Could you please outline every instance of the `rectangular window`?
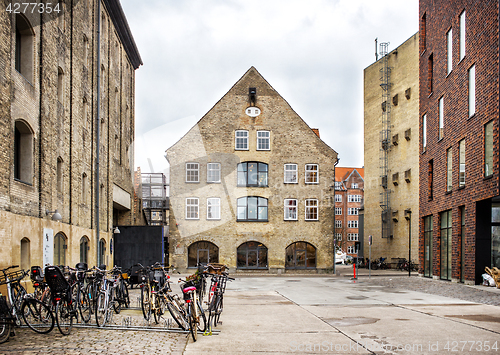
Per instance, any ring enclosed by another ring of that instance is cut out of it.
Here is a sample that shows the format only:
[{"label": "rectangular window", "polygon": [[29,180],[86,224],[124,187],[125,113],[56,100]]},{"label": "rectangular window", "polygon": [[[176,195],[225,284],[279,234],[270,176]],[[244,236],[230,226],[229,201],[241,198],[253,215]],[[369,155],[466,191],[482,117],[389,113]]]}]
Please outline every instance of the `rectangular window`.
[{"label": "rectangular window", "polygon": [[428,62],[428,95],[431,95],[433,91],[433,55],[432,53],[429,57]]},{"label": "rectangular window", "polygon": [[336,235],[335,239],[337,240],[335,241],[341,241],[342,239],[342,235],[343,234],[339,233],[334,234]]},{"label": "rectangular window", "polygon": [[427,138],[427,126],[426,128],[427,121],[426,123],[427,119],[426,114],[422,116],[422,151],[426,152]]},{"label": "rectangular window", "polygon": [[268,131],[257,131],[257,150],[270,150],[270,132]]},{"label": "rectangular window", "polygon": [[459,23],[460,21],[460,60],[461,60],[465,57],[466,45],[466,15],[465,11],[461,13]]},{"label": "rectangular window", "polygon": [[348,208],[348,215],[358,215],[358,208]]},{"label": "rectangular window", "polygon": [[422,53],[426,48],[426,14],[424,13],[421,19],[420,28],[420,46],[421,44],[420,52]]},{"label": "rectangular window", "polygon": [[318,169],[319,169],[317,164],[306,164],[305,167],[305,183],[308,184],[317,184],[318,182]]},{"label": "rectangular window", "polygon": [[187,198],[186,201],[186,219],[199,219],[199,199],[197,198]]},{"label": "rectangular window", "polygon": [[476,106],[476,91],[475,87],[476,87],[475,65],[473,65],[468,71],[468,101],[469,117],[471,117],[475,114]]},{"label": "rectangular window", "polygon": [[207,201],[207,219],[220,219],[220,198],[208,198]]},{"label": "rectangular window", "polygon": [[440,260],[441,268],[440,279],[451,280],[452,260],[452,211],[450,210],[440,213],[441,228],[440,230],[441,234],[440,255]]},{"label": "rectangular window", "polygon": [[247,162],[243,163],[239,163],[237,167],[237,185],[239,186],[268,187],[268,165],[264,163],[256,162]]},{"label": "rectangular window", "polygon": [[438,139],[442,139],[444,135],[444,101],[442,96],[439,100],[439,126]]},{"label": "rectangular window", "polygon": [[356,220],[351,220],[353,221],[348,221],[348,228],[358,228],[358,221]]},{"label": "rectangular window", "polygon": [[338,228],[342,228],[342,221],[340,220],[335,220],[335,227]]},{"label": "rectangular window", "polygon": [[316,199],[306,199],[305,204],[305,220],[318,220],[318,200]]},{"label": "rectangular window", "polygon": [[359,234],[357,233],[348,233],[348,239],[346,240],[351,241],[358,241],[359,239]]},{"label": "rectangular window", "polygon": [[342,202],[342,195],[336,194],[335,195],[335,202]]},{"label": "rectangular window", "polygon": [[207,166],[207,182],[209,182],[216,183],[221,182],[221,175],[220,173],[221,167],[220,163],[208,163]]},{"label": "rectangular window", "polygon": [[342,215],[342,208],[340,207],[335,207],[335,215]]},{"label": "rectangular window", "polygon": [[285,164],[284,167],[284,183],[298,183],[297,164]]},{"label": "rectangular window", "polygon": [[430,160],[428,164],[428,199],[431,200],[433,199],[433,160]]},{"label": "rectangular window", "polygon": [[348,195],[348,202],[362,202],[362,196],[360,195]]},{"label": "rectangular window", "polygon": [[493,121],[491,121],[485,125],[484,142],[484,175],[485,177],[489,176],[493,174]]},{"label": "rectangular window", "polygon": [[268,201],[266,198],[258,197],[243,197],[237,199],[237,220],[241,221],[258,222],[256,221],[267,222],[268,220]]},{"label": "rectangular window", "polygon": [[432,215],[423,218],[424,222],[424,277],[432,277],[433,273],[432,268],[432,263],[433,257],[432,258],[433,243],[433,219]]},{"label": "rectangular window", "polygon": [[356,247],[354,246],[348,246],[347,251],[348,254],[357,254],[358,252],[358,250],[354,248]]},{"label": "rectangular window", "polygon": [[452,42],[453,38],[452,33],[452,29],[451,29],[447,32],[446,37],[447,35],[447,74],[449,74],[452,70],[453,63],[452,59],[453,55],[453,49]]},{"label": "rectangular window", "polygon": [[248,137],[249,139],[248,131],[244,130],[239,130],[235,131],[235,150],[247,150],[249,149],[248,144]]},{"label": "rectangular window", "polygon": [[186,166],[186,182],[199,182],[199,164],[197,163],[187,163]]},{"label": "rectangular window", "polygon": [[358,189],[358,183],[351,183],[351,189]]},{"label": "rectangular window", "polygon": [[336,190],[342,190],[342,182],[336,182],[334,183],[335,189]]},{"label": "rectangular window", "polygon": [[453,175],[452,162],[453,159],[452,148],[450,148],[446,150],[447,168],[446,180],[447,182],[447,191],[451,191],[452,189],[452,180]]},{"label": "rectangular window", "polygon": [[459,187],[461,187],[465,186],[465,139],[464,139],[459,142]]},{"label": "rectangular window", "polygon": [[296,220],[298,219],[297,208],[297,199],[285,199],[284,202],[284,220]]}]

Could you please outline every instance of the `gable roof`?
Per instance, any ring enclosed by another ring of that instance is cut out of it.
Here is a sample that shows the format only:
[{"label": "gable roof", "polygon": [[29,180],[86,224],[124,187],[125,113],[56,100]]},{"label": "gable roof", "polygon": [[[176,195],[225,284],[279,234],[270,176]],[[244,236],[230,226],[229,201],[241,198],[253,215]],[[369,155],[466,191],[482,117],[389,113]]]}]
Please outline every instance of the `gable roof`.
[{"label": "gable roof", "polygon": [[357,173],[364,181],[364,168],[344,167],[335,167],[335,181],[341,182],[345,181],[349,179],[353,173]]}]

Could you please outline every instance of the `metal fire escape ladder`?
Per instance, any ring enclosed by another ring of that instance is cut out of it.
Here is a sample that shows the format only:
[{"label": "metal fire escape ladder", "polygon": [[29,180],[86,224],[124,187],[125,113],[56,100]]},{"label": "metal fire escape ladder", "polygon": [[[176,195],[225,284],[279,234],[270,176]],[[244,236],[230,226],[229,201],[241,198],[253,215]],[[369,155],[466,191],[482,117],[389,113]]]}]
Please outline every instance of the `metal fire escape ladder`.
[{"label": "metal fire escape ladder", "polygon": [[388,238],[392,237],[392,227],[390,195],[391,191],[389,187],[389,166],[388,157],[391,146],[391,69],[388,63],[388,50],[389,42],[380,43],[380,77],[382,92],[382,129],[380,132],[380,175],[381,187],[380,200],[382,228],[382,238]]}]

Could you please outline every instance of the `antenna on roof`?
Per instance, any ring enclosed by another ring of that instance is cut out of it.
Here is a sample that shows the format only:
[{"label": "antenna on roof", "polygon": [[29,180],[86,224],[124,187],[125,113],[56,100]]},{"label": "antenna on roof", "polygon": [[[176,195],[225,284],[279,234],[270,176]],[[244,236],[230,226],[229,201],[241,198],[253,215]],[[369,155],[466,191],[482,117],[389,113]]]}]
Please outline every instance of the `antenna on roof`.
[{"label": "antenna on roof", "polygon": [[378,38],[375,38],[375,53],[376,61],[378,61],[378,54],[377,50],[378,48]]}]

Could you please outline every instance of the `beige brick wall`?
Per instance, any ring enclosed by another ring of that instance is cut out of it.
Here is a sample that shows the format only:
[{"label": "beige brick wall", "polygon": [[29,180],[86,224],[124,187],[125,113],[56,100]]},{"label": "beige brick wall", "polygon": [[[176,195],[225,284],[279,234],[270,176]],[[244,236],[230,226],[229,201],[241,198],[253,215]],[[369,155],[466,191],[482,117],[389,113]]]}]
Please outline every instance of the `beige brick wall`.
[{"label": "beige brick wall", "polygon": [[[388,187],[391,191],[390,200],[390,206],[393,211],[397,210],[397,216],[398,222],[393,222],[393,238],[381,238],[381,220],[380,195],[382,191],[380,165],[380,150],[381,146],[380,135],[382,128],[382,91],[380,87],[381,67],[380,60],[364,70],[364,127],[365,211],[364,224],[365,246],[365,255],[368,256],[368,236],[373,235],[372,258],[387,257],[388,259],[402,257],[408,258],[409,224],[404,215],[404,210],[410,208],[412,212],[411,230],[412,236],[412,260],[417,261],[418,257],[418,200],[419,172],[418,158],[419,136],[419,120],[418,51],[419,43],[417,33],[404,43],[389,53],[388,63],[391,68],[391,97],[398,96],[396,105],[391,106],[391,137],[398,134],[398,145],[391,144],[388,156]],[[405,178],[405,172],[411,168],[411,183],[406,183]],[[394,173],[399,173],[399,182],[397,186],[393,184],[393,177]],[[405,133],[407,129],[411,129],[411,136],[409,140],[405,140]],[[409,99],[404,96],[407,89],[411,91]]]},{"label": "beige brick wall", "polygon": [[[236,265],[236,250],[241,244],[250,241],[258,241],[268,247],[268,263],[270,272],[277,272],[285,268],[285,250],[292,242],[305,241],[315,246],[317,251],[317,270],[324,271],[332,268],[333,208],[332,200],[333,196],[334,168],[337,154],[321,140],[287,103],[261,76],[253,66],[210,111],[177,143],[167,150],[167,158],[170,164],[170,261],[181,270],[187,267],[187,249],[193,242],[202,240],[211,241],[219,247],[219,261],[234,269]],[[246,187],[237,187],[237,164],[245,161],[257,161],[269,164],[268,188]],[[244,196],[260,196],[268,199],[268,222],[236,222],[237,199]],[[221,197],[221,220],[213,221],[206,218],[206,201],[207,197]],[[187,197],[199,197],[200,220],[185,220],[185,201]],[[284,221],[284,198],[298,198],[298,221]],[[185,183],[185,162],[196,162],[200,164],[200,183]],[[305,221],[305,201],[309,198],[319,199],[319,221]],[[207,183],[206,168],[208,161],[221,163],[221,184]],[[250,87],[257,87],[257,106],[262,113],[254,118],[245,115],[245,109],[250,106],[248,92]],[[271,137],[271,151],[256,151],[257,130],[269,130]],[[285,163],[298,163],[298,184],[283,184]],[[319,185],[305,185],[305,164],[319,164]],[[235,130],[249,130],[249,151],[235,150]]]}]

